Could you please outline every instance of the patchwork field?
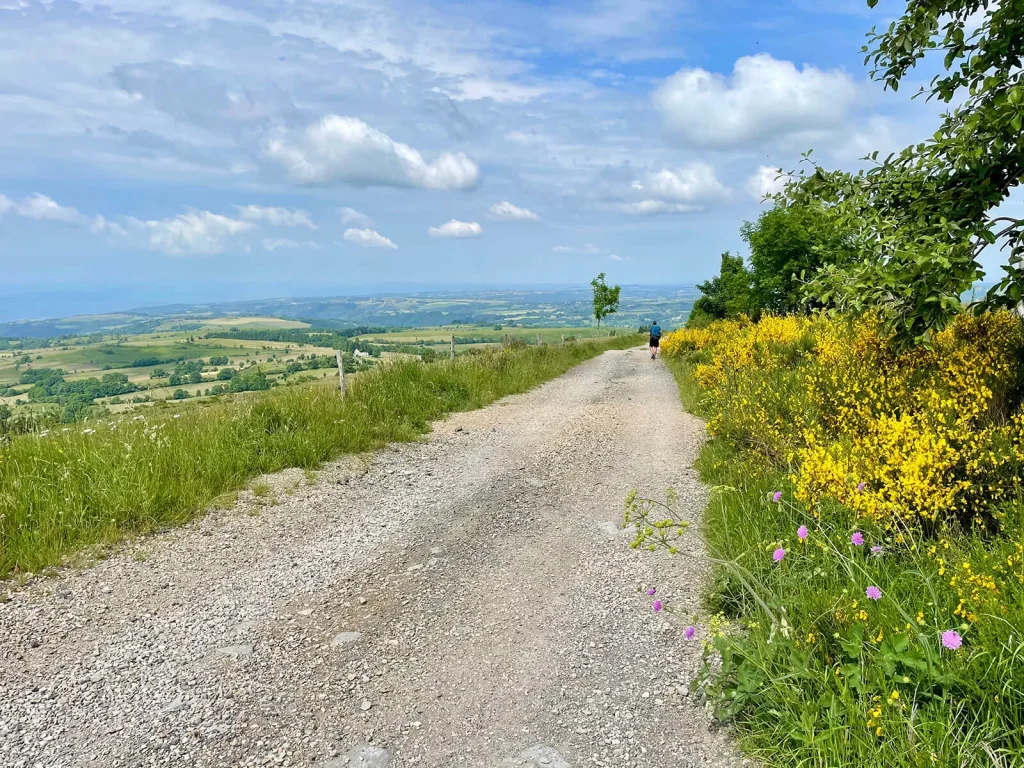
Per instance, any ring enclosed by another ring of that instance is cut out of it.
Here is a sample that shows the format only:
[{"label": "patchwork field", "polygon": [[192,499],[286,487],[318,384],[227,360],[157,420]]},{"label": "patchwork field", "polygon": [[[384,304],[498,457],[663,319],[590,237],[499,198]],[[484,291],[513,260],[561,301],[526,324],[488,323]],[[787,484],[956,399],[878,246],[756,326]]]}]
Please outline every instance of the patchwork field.
[{"label": "patchwork field", "polygon": [[[590,327],[511,327],[501,324],[461,324],[390,329],[382,327],[347,330],[317,329],[307,322],[261,315],[202,318],[186,329],[134,333],[97,331],[48,339],[8,339],[0,354],[0,407],[30,420],[17,429],[40,428],[38,420],[76,420],[107,411],[120,412],[161,402],[221,397],[258,389],[318,381],[337,375],[334,360],[336,348],[345,351],[347,372],[364,370],[382,359],[412,356],[427,359],[448,354],[447,349],[454,335],[458,354],[504,343],[510,337],[528,345],[561,344],[564,340],[602,338],[625,330]],[[131,314],[88,317],[89,325],[104,320],[116,323],[133,322]],[[151,320],[155,327],[181,325],[180,318],[164,317]]]}]

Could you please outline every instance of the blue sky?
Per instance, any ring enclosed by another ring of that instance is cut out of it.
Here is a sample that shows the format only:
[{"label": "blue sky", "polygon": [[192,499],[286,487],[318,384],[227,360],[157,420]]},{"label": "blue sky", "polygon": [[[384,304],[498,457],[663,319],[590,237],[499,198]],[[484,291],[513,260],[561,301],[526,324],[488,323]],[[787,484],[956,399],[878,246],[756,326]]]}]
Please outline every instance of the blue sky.
[{"label": "blue sky", "polygon": [[854,167],[866,151],[896,149],[935,130],[935,106],[884,92],[868,79],[859,50],[867,31],[901,10],[902,3],[884,2],[872,12],[862,0],[720,0],[714,3],[656,0],[430,2],[422,0],[0,0],[0,297],[42,292],[95,293],[126,306],[168,299],[276,296],[382,285],[584,284],[599,270],[621,284],[673,284],[699,282],[715,270],[721,250],[741,248],[738,226],[758,214],[760,196],[774,183],[773,167],[793,168],[807,148],[828,166]]}]

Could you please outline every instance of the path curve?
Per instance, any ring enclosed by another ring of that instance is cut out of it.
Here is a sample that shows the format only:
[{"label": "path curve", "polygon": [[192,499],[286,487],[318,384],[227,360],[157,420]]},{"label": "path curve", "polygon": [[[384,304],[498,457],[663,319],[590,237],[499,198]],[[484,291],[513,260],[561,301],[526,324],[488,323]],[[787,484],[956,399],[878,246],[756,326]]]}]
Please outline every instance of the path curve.
[{"label": "path curve", "polygon": [[350,458],[328,465],[311,485],[295,470],[271,477],[276,505],[245,493],[236,509],[152,538],[80,573],[37,582],[0,604],[0,766],[86,768],[273,766],[374,766],[448,768],[628,766],[655,768],[740,765],[725,736],[686,692],[701,651],[636,590],[657,584],[660,597],[675,607],[695,611],[706,567],[695,531],[679,557],[633,551],[615,526],[630,488],[657,494],[672,485],[695,520],[706,496],[690,465],[704,433],[700,421],[682,411],[672,375],[637,349],[605,353],[534,391],[440,422],[427,441],[380,450],[370,461]]}]

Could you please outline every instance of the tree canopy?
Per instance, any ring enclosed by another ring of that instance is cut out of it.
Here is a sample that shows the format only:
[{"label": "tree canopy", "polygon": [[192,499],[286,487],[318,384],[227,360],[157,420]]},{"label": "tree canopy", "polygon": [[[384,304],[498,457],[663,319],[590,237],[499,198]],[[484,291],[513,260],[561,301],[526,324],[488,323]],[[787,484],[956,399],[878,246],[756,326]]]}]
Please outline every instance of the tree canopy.
[{"label": "tree canopy", "polygon": [[778,314],[798,312],[805,308],[804,283],[826,263],[845,263],[849,258],[849,247],[846,237],[837,225],[835,212],[819,203],[809,202],[801,205],[777,205],[761,214],[756,222],[745,222],[741,229],[741,235],[750,248],[750,284],[755,313],[769,311]]},{"label": "tree canopy", "polygon": [[956,106],[944,113],[937,131],[928,139],[880,160],[877,152],[868,157],[874,166],[856,173],[829,171],[815,164],[807,153],[813,170],[800,172],[784,194],[790,202],[815,202],[831,206],[859,256],[850,262],[824,264],[810,289],[816,300],[846,310],[880,309],[890,325],[907,342],[925,343],[961,309],[961,297],[985,274],[978,257],[993,245],[1008,254],[1002,279],[976,307],[980,309],[1017,304],[1024,294],[1024,219],[1004,215],[998,208],[1020,183],[1024,168],[1024,0],[910,0],[904,13],[879,34],[873,30],[864,51],[874,78],[896,91],[923,61],[935,62],[943,68],[918,95]]},{"label": "tree canopy", "polygon": [[593,309],[598,327],[605,317],[618,311],[620,300],[620,286],[609,287],[605,281],[605,273],[601,272],[591,283],[593,290]]},{"label": "tree canopy", "polygon": [[744,314],[755,316],[759,314],[751,286],[751,274],[745,264],[742,256],[722,253],[719,274],[697,286],[702,294],[695,302],[687,323],[690,327],[700,327],[718,319]]}]

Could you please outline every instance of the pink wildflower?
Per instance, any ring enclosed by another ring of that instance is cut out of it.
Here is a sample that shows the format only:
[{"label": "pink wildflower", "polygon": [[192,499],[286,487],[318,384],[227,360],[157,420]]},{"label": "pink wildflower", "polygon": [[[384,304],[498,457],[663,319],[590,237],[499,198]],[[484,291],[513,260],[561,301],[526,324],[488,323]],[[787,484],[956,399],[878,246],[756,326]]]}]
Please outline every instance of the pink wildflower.
[{"label": "pink wildflower", "polygon": [[871,547],[871,554],[877,557],[880,557],[884,551],[882,547],[877,545]]},{"label": "pink wildflower", "polygon": [[647,590],[648,597],[649,596],[654,596],[656,593],[656,588],[652,587]]},{"label": "pink wildflower", "polygon": [[880,589],[876,586],[869,586],[866,590],[866,596],[873,600],[878,600],[882,598],[882,593]]},{"label": "pink wildflower", "polygon": [[800,540],[806,540],[808,537],[808,531],[807,527],[802,525],[797,529],[797,535]]},{"label": "pink wildflower", "polygon": [[781,562],[784,558],[786,554],[786,550],[780,547],[773,552],[773,558],[775,562]]},{"label": "pink wildflower", "polygon": [[781,502],[783,495],[781,491],[775,491],[772,496],[772,500],[775,504]]},{"label": "pink wildflower", "polygon": [[684,632],[686,639],[692,639],[695,633],[695,627],[691,625],[686,628]]},{"label": "pink wildflower", "polygon": [[866,488],[866,484],[863,480],[856,486],[857,492],[862,493]]},{"label": "pink wildflower", "polygon": [[955,630],[948,630],[943,633],[941,639],[942,645],[946,648],[954,651],[960,649],[962,642],[962,636]]},{"label": "pink wildflower", "polygon": [[862,546],[864,543],[864,538],[862,532],[856,531],[858,532],[853,533],[850,540],[853,545],[858,546]]},{"label": "pink wildflower", "polygon": [[662,609],[662,602],[659,600],[654,600],[652,606],[654,611],[659,613]]}]

